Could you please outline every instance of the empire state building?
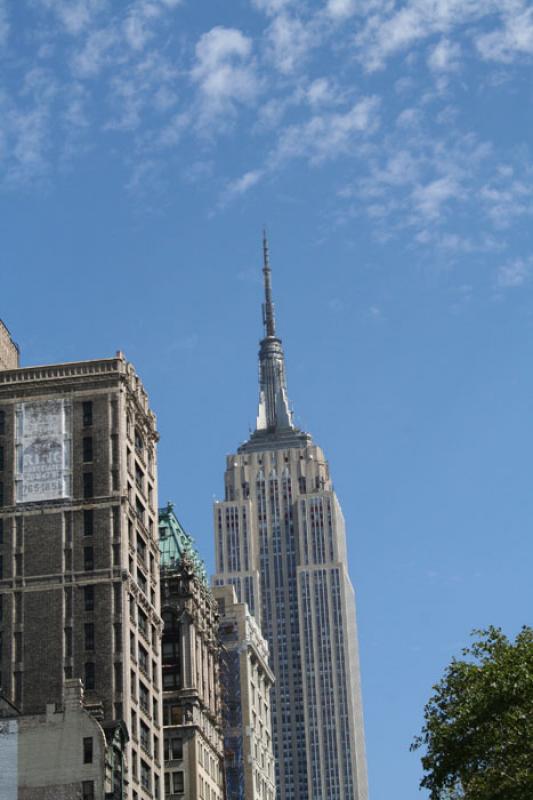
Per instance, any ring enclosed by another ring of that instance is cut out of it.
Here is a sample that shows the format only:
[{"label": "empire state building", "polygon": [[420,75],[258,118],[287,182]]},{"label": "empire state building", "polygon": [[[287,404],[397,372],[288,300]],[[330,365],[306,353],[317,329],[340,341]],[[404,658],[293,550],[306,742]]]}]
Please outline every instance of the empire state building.
[{"label": "empire state building", "polygon": [[[246,601],[259,622],[270,647],[270,664],[277,680],[270,696],[276,764],[277,800],[367,800],[368,796],[354,593],[348,572],[345,526],[340,504],[334,491],[326,458],[309,434],[295,427],[288,399],[282,343],[276,332],[268,244],[264,239],[264,333],[259,352],[260,381],[259,404],[256,429],[236,453],[226,458],[225,499],[215,504],[216,585],[233,584],[240,600]],[[245,733],[253,738],[252,750],[260,760],[265,743],[266,728],[261,721],[269,709],[256,709],[253,727]]]}]

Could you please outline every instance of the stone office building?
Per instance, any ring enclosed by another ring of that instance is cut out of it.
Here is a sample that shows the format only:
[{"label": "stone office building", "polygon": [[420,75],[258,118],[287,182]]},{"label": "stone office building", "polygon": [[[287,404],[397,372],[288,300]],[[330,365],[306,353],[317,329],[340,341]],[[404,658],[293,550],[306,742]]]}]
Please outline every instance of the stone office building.
[{"label": "stone office building", "polygon": [[223,746],[219,675],[218,611],[216,602],[209,588],[204,565],[194,548],[192,538],[183,530],[170,504],[160,514],[161,582],[161,606],[164,623],[163,642],[163,694],[165,785],[166,797],[172,800],[225,800],[223,762]]},{"label": "stone office building", "polygon": [[78,677],[84,682],[84,704],[104,726],[123,719],[129,732],[124,774],[126,800],[147,800],[162,797],[162,716],[160,674],[160,637],[161,633],[157,520],[156,423],[139,376],[120,352],[114,358],[43,366],[19,367],[17,350],[4,326],[0,324],[0,684],[4,695],[25,715],[42,715],[51,703],[60,709],[65,700],[66,681]]},{"label": "stone office building", "polygon": [[226,800],[275,800],[275,780],[270,701],[274,677],[268,663],[268,645],[262,635],[258,625],[245,603],[239,603],[233,586],[227,585],[213,589],[219,608],[219,638],[223,648],[222,661],[222,680],[226,790]]}]

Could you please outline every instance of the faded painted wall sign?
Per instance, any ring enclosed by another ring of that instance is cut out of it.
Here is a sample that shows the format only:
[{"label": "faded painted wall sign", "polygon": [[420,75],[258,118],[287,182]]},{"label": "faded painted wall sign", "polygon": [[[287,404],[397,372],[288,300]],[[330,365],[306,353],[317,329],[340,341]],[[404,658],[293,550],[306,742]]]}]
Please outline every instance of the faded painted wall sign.
[{"label": "faded painted wall sign", "polygon": [[16,444],[17,448],[17,503],[22,503],[71,497],[71,403],[66,400],[53,400],[19,403],[16,408],[17,422]]}]

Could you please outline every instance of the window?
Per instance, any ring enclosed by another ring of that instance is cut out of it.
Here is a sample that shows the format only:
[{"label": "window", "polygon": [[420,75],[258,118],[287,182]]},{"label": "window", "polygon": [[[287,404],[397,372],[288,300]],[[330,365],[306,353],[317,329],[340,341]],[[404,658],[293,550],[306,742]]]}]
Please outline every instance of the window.
[{"label": "window", "polygon": [[139,645],[138,652],[139,665],[142,671],[146,674],[148,674],[148,654],[142,645]]},{"label": "window", "polygon": [[4,449],[1,445],[0,447],[0,470],[3,470],[4,468]]},{"label": "window", "polygon": [[65,637],[65,656],[68,658],[72,657],[72,627],[68,627],[64,629]]},{"label": "window", "polygon": [[141,720],[140,727],[140,741],[141,745],[146,752],[150,753],[150,734],[148,726],[143,722]]},{"label": "window", "polygon": [[5,433],[5,412],[4,410],[0,410],[0,435],[6,434]]},{"label": "window", "polygon": [[182,710],[179,705],[171,703],[165,702],[163,705],[163,723],[170,726],[177,725],[181,725],[183,722],[183,714]]},{"label": "window", "polygon": [[93,737],[87,737],[83,739],[83,764],[91,764],[93,761]]},{"label": "window", "polygon": [[85,650],[90,651],[94,651],[95,647],[94,628],[94,623],[85,623],[84,628]]},{"label": "window", "polygon": [[148,619],[145,613],[139,608],[138,613],[138,626],[140,630],[147,639],[148,636]]},{"label": "window", "polygon": [[2,546],[4,542],[4,520],[2,519],[0,519],[0,546]]},{"label": "window", "polygon": [[82,781],[82,800],[94,800],[95,796],[94,791],[94,781]]},{"label": "window", "polygon": [[95,690],[95,664],[91,662],[85,664],[84,671],[84,685],[86,690]]},{"label": "window", "polygon": [[3,577],[3,557],[4,556],[0,555],[0,579],[4,578]]},{"label": "window", "polygon": [[92,546],[85,546],[84,549],[84,571],[90,571],[94,569],[94,550]]},{"label": "window", "polygon": [[139,567],[136,571],[137,577],[137,583],[139,587],[145,596],[147,596],[147,580]]},{"label": "window", "polygon": [[149,692],[146,686],[139,680],[139,699],[140,705],[144,712],[148,715],[149,713]]},{"label": "window", "polygon": [[149,793],[151,789],[151,774],[149,766],[141,758],[141,784]]},{"label": "window", "polygon": [[144,563],[146,559],[146,543],[143,537],[137,534],[137,553]]},{"label": "window", "polygon": [[92,509],[84,510],[83,514],[84,516],[84,535],[86,536],[93,535],[94,531],[94,513]]},{"label": "window", "polygon": [[0,506],[3,506],[4,504],[4,486],[3,482],[0,482]]},{"label": "window", "polygon": [[162,650],[163,664],[175,664],[179,662],[179,641],[163,641]]},{"label": "window", "polygon": [[183,757],[183,740],[179,737],[169,737],[164,740],[164,761],[177,760],[181,760]]},{"label": "window", "polygon": [[167,690],[180,689],[180,676],[178,671],[174,669],[170,671],[166,670],[163,673],[163,689]]},{"label": "window", "polygon": [[93,462],[93,441],[92,436],[88,436],[83,438],[83,462]]},{"label": "window", "polygon": [[90,471],[83,474],[83,494],[84,498],[89,498],[93,497],[93,475]]},{"label": "window", "polygon": [[93,422],[93,405],[92,401],[87,401],[82,403],[83,419],[83,427],[88,427],[92,426]]},{"label": "window", "polygon": [[183,771],[180,771],[172,773],[172,789],[173,793],[182,794],[184,791],[184,775]]},{"label": "window", "polygon": [[84,586],[84,611],[94,611],[94,586]]}]

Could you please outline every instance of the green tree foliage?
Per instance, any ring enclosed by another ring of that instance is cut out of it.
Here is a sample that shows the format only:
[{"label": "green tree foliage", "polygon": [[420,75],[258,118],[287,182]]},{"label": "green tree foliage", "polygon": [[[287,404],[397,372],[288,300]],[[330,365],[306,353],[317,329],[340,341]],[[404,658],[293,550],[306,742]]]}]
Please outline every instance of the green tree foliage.
[{"label": "green tree foliage", "polygon": [[414,741],[410,749],[426,748],[421,760],[425,772],[420,786],[429,790],[431,800],[533,800],[533,629],[525,626],[512,643],[499,629],[492,627],[485,631],[474,631],[474,643],[464,650],[462,659],[453,659],[440,682],[433,687],[434,692],[425,708],[425,722],[421,734]]}]

